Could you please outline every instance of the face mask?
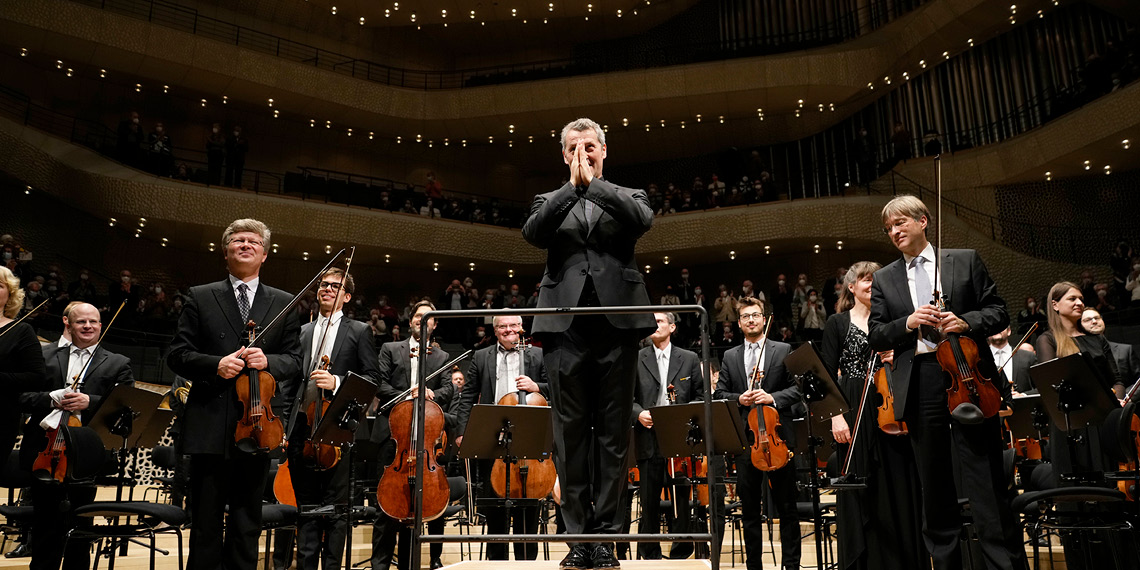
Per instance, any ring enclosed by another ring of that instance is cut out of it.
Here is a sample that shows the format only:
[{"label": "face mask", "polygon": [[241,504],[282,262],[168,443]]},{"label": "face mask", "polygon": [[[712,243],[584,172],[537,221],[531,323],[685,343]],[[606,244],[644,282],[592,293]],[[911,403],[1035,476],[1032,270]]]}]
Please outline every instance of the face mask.
[{"label": "face mask", "polygon": [[160,287],[155,287],[154,292],[157,294],[161,294],[162,292],[162,288]]},{"label": "face mask", "polygon": [[814,302],[817,298],[817,296],[813,294],[809,296],[809,300]]},{"label": "face mask", "polygon": [[383,307],[387,305],[387,301],[382,300],[379,302],[379,306]]},{"label": "face mask", "polygon": [[470,287],[473,285],[473,281],[469,280],[465,281],[464,282],[464,286],[469,288]]},{"label": "face mask", "polygon": [[702,291],[701,289],[695,289],[694,291],[695,295],[701,295]]},{"label": "face mask", "polygon": [[1031,301],[1027,303],[1027,307],[1030,309],[1035,309],[1037,305],[1036,302]]},{"label": "face mask", "polygon": [[80,277],[81,280],[85,281],[89,279],[89,278],[88,274],[81,274]]},{"label": "face mask", "polygon": [[219,129],[215,127],[215,128],[212,129],[212,133],[214,134],[218,134],[219,130]]},{"label": "face mask", "polygon": [[58,278],[58,274],[54,271],[50,273],[49,276],[52,279],[56,279]]},{"label": "face mask", "polygon": [[5,252],[4,251],[3,256],[4,261],[8,261],[12,259],[14,255],[10,252]]},{"label": "face mask", "polygon": [[786,283],[786,281],[784,280],[778,280],[778,285],[780,286],[784,286]]},{"label": "face mask", "polygon": [[477,331],[476,333],[477,337],[482,338],[485,336],[485,332],[483,331]]},{"label": "face mask", "polygon": [[240,135],[240,131],[234,131],[233,134],[234,137],[239,137]]},{"label": "face mask", "polygon": [[744,286],[743,285],[742,290],[746,293],[751,291],[751,287],[749,286]]},{"label": "face mask", "polygon": [[799,285],[801,286],[805,286],[806,284],[806,280],[802,279],[801,278],[798,282]]},{"label": "face mask", "polygon": [[511,291],[511,295],[514,296],[518,296],[519,292],[517,289],[512,289]]},{"label": "face mask", "polygon": [[140,121],[139,118],[132,118],[132,123],[135,124],[139,124]]},{"label": "face mask", "polygon": [[485,296],[487,300],[492,300],[494,297],[494,295],[492,294],[486,294]]},{"label": "face mask", "polygon": [[125,284],[130,282],[130,276],[122,276],[121,279],[122,283],[124,283]]}]

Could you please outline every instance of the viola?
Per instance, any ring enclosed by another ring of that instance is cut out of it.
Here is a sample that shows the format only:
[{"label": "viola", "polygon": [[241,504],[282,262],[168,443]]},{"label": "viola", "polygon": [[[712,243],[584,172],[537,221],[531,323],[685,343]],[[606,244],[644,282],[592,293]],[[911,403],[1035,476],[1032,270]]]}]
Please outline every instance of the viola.
[{"label": "viola", "polygon": [[877,406],[877,419],[880,430],[888,434],[893,435],[908,434],[908,429],[905,421],[895,419],[896,415],[893,392],[891,387],[892,377],[892,365],[885,365],[876,370],[874,382],[879,402]]},{"label": "viola", "polygon": [[[509,464],[511,498],[544,498],[552,492],[556,476],[556,470],[552,458],[544,459],[524,459],[514,460]],[[549,407],[549,402],[539,393],[529,393],[523,390],[505,394],[496,404],[505,406],[526,405],[544,407]],[[508,466],[502,458],[496,459],[492,467],[491,478],[492,488],[498,497],[505,498]],[[525,351],[528,346],[521,338],[515,349],[519,355],[520,368],[519,375],[525,375]],[[522,476],[525,468],[525,483]]]},{"label": "viola", "polygon": [[[395,458],[384,470],[377,487],[377,500],[383,512],[392,518],[404,523],[413,523],[415,514],[416,472],[418,461],[418,453],[413,447],[417,441],[417,400],[401,401],[392,408],[389,417],[392,437],[397,443]],[[433,453],[425,453],[426,460],[423,466],[422,499],[422,520],[429,521],[441,516],[449,503],[450,491],[445,471],[437,463]],[[445,424],[443,411],[435,402],[427,400],[424,409],[424,441],[434,441],[440,438]]]},{"label": "viola", "polygon": [[992,381],[981,374],[977,366],[980,359],[977,344],[971,339],[951,332],[939,343],[936,353],[937,361],[951,379],[950,386],[947,390],[949,408],[952,414],[962,404],[971,404],[977,407],[985,418],[990,418],[997,414],[1002,404],[1001,393]]},{"label": "viola", "polygon": [[[758,469],[762,471],[772,471],[784,467],[793,458],[794,452],[788,448],[787,444],[779,435],[778,431],[781,425],[779,414],[774,405],[754,404],[748,414],[748,424],[755,437],[751,446],[751,462]],[[752,372],[751,389],[758,389],[761,385],[764,373],[759,366],[760,358],[758,358],[756,367]]]},{"label": "viola", "polygon": [[[284,429],[280,418],[274,414],[269,402],[276,391],[276,380],[269,372],[248,368],[235,378],[235,389],[242,406],[243,411],[235,430],[236,445],[239,450],[249,453],[265,453],[276,449],[281,446],[284,440]],[[250,346],[254,345],[256,334],[256,325],[252,320],[247,323],[247,330]]]},{"label": "viola", "polygon": [[[63,410],[58,426],[46,432],[47,446],[37,455],[32,468],[32,475],[38,480],[45,482],[54,482],[63,483],[71,473],[68,459],[68,455],[66,431],[68,427],[80,427],[81,423],[78,417],[73,416],[70,411]],[[73,391],[81,391],[82,383],[79,374],[75,374],[71,387]]]},{"label": "viola", "polygon": [[[318,471],[331,469],[341,460],[341,447],[331,444],[318,443],[313,441],[316,429],[331,403],[330,399],[324,396],[327,392],[322,389],[318,388],[319,397],[314,398],[305,411],[308,424],[310,428],[310,437],[305,441],[302,452],[303,457],[310,462],[314,469]],[[322,355],[317,370],[328,370],[331,365],[328,355]]]}]

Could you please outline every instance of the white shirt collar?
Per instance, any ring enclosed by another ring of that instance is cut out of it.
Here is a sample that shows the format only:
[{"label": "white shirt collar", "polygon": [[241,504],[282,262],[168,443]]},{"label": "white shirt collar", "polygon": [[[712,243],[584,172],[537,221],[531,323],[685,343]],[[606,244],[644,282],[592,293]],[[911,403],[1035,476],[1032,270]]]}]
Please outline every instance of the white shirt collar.
[{"label": "white shirt collar", "polygon": [[68,350],[70,355],[74,355],[77,351],[82,350],[86,350],[88,355],[93,355],[98,346],[97,343],[88,347],[81,349],[73,344],[67,344]]},{"label": "white shirt collar", "polygon": [[[920,254],[926,261],[935,261],[933,244],[927,243],[927,244]],[[910,268],[912,261],[916,256],[911,256],[905,253],[903,255],[907,268]]]},{"label": "white shirt collar", "polygon": [[[256,294],[257,289],[259,285],[259,276],[257,276],[244,282],[249,289],[249,293],[251,297]],[[238,285],[244,281],[232,275],[228,275],[229,281],[232,289],[237,293]],[[251,299],[251,305],[252,303],[252,297]]]},{"label": "white shirt collar", "polygon": [[[343,317],[343,311],[338,310],[329,317],[332,321],[332,326],[335,326],[339,324]],[[318,323],[323,324],[326,318],[322,315],[318,317]]]},{"label": "white shirt collar", "polygon": [[653,345],[656,357],[659,361],[663,354],[668,358],[671,350],[671,342],[665,345],[664,349],[657,348],[656,345]]}]

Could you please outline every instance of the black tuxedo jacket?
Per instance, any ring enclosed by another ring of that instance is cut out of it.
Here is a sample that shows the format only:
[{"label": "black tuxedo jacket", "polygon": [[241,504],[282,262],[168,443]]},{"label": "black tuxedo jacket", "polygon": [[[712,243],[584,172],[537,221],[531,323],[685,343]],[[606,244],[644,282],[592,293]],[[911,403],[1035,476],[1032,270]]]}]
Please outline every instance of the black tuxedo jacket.
[{"label": "black tuxedo jacket", "polygon": [[[343,379],[350,371],[365,377],[378,384],[379,372],[378,359],[371,328],[369,324],[342,317],[337,334],[330,352],[330,373]],[[291,433],[297,416],[305,413],[302,403],[309,401],[304,394],[311,385],[314,398],[316,394],[315,383],[308,381],[308,375],[320,364],[312,362],[314,335],[321,335],[323,330],[316,330],[316,322],[309,322],[301,327],[300,338],[300,347],[302,354],[302,377],[295,395],[290,400],[293,404],[290,414],[289,434]]]},{"label": "black tuxedo jacket", "polygon": [[[644,191],[620,187],[595,177],[586,189],[577,189],[569,183],[555,191],[536,196],[522,230],[523,236],[532,245],[547,250],[547,265],[541,282],[538,308],[574,307],[579,305],[588,277],[592,279],[599,306],[649,305],[650,301],[634,255],[637,239],[652,227],[653,214]],[[646,335],[656,327],[651,314],[633,315],[606,315],[614,328],[643,330]],[[563,332],[570,327],[574,315],[536,315],[531,330],[535,333]],[[595,203],[590,221],[585,219],[583,199]]]},{"label": "black tuxedo jacket", "polygon": [[1123,380],[1125,388],[1131,387],[1137,380],[1140,373],[1140,358],[1134,350],[1132,345],[1110,342],[1109,343],[1113,357],[1116,361],[1119,373],[1119,377]]},{"label": "black tuxedo jacket", "polygon": [[[637,419],[642,411],[656,406],[662,391],[655,351],[653,345],[640,350],[638,357],[638,381],[635,387],[634,402],[632,416],[638,460],[661,456],[653,430],[644,427]],[[667,373],[667,385],[673,384],[676,398],[675,404],[683,404],[703,400],[705,381],[701,372],[700,359],[697,354],[670,343],[669,362]]]},{"label": "black tuxedo jacket", "polygon": [[[1014,354],[1010,363],[1005,366],[1012,367],[1014,378],[1014,389],[1021,393],[1037,394],[1037,390],[1030,376],[1030,367],[1038,363],[1036,355],[1032,352],[1025,350],[1020,350]],[[996,363],[998,366],[1002,363]]]},{"label": "black tuxedo jacket", "polygon": [[[30,414],[30,421],[25,425],[23,442],[21,446],[21,464],[30,469],[38,453],[44,449],[47,443],[44,430],[38,425],[54,408],[49,392],[72,385],[72,379],[65,377],[68,371],[71,346],[62,347],[52,344],[42,348],[46,371],[45,391],[35,392],[25,392],[20,395],[20,403],[24,411]],[[134,382],[129,358],[108,351],[102,347],[98,347],[88,368],[80,391],[90,397],[89,407],[80,413],[82,425],[87,426],[98,410],[104,398],[117,384]]]},{"label": "black tuxedo jacket", "polygon": [[[487,404],[496,404],[495,391],[497,379],[498,342],[490,346],[476,351],[471,359],[466,376],[466,384],[462,390],[457,411],[457,424],[456,433],[462,435],[465,431],[473,405],[478,403]],[[528,347],[523,354],[523,373],[531,378],[538,385],[540,394],[550,402],[549,380],[544,362],[542,349],[538,347]]]},{"label": "black tuxedo jacket", "polygon": [[[998,295],[996,286],[981,259],[974,250],[944,249],[941,253],[941,271],[946,308],[969,324],[969,331],[966,335],[977,343],[980,360],[978,369],[984,376],[993,379],[997,369],[985,339],[1009,326],[1009,319],[1004,302]],[[910,298],[906,263],[901,257],[875,273],[872,289],[872,304],[869,322],[869,343],[875,351],[894,350],[894,368],[892,389],[896,400],[896,419],[903,419],[914,368],[913,363],[918,335],[916,331],[907,331],[906,318],[916,310]],[[1008,402],[1009,382],[996,382]]]},{"label": "black tuxedo jacket", "polygon": [[[409,388],[411,384],[411,359],[408,339],[383,344],[379,352],[378,385],[377,397],[381,406]],[[455,393],[454,385],[450,381],[450,374],[442,373],[426,384],[433,392],[435,401],[443,410],[447,419],[447,430],[453,432],[455,424],[454,410],[452,406]],[[377,415],[373,428],[372,441],[378,444],[384,444],[391,436],[387,412]],[[428,376],[449,361],[449,354],[439,348],[433,348],[426,358]]]},{"label": "black tuxedo jacket", "polygon": [[[803,413],[800,390],[788,375],[783,361],[791,351],[791,345],[766,338],[764,342],[764,377],[761,388],[773,396],[776,406],[782,417],[789,419]],[[714,392],[714,399],[736,400],[748,389],[749,371],[745,371],[745,344],[734,347],[725,352],[721,360],[721,369],[717,388]],[[750,408],[741,405],[740,411],[745,421]],[[786,424],[790,430],[791,424]]]},{"label": "black tuxedo jacket", "polygon": [[[183,420],[184,452],[188,454],[228,454],[234,446],[234,430],[243,410],[234,387],[235,379],[223,379],[217,375],[217,366],[221,359],[249,343],[229,279],[190,288],[167,359],[167,364],[172,371],[192,382]],[[267,370],[277,382],[277,389],[271,402],[275,413],[284,420],[288,418],[287,397],[294,394],[301,371],[302,358],[299,340],[300,321],[296,312],[292,311],[258,342],[268,360]],[[292,296],[285,292],[268,286],[261,282],[258,287],[249,311],[249,319],[264,327],[291,302]]]}]

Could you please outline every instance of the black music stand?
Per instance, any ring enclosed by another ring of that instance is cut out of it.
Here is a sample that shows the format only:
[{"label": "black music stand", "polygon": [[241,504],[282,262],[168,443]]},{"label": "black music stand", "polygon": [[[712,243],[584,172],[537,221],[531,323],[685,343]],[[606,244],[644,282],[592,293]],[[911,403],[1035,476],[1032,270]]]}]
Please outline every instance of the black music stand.
[{"label": "black music stand", "polygon": [[[458,457],[466,459],[501,459],[509,464],[521,459],[539,459],[552,460],[553,441],[551,408],[547,406],[475,404],[471,412]],[[501,499],[489,498],[477,502],[484,505],[501,506],[506,508],[508,529],[512,527],[511,507],[529,505],[538,506],[544,497],[511,498],[510,469],[505,472],[505,497]],[[526,473],[520,468],[520,481],[525,495]]]},{"label": "black music stand", "polygon": [[[1087,426],[1098,427],[1103,424],[1111,411],[1120,407],[1113,393],[1099,377],[1098,371],[1092,365],[1090,356],[1082,352],[1038,364],[1030,367],[1031,378],[1038,389],[1046,410],[1057,427],[1066,433],[1070,465],[1077,468],[1076,446],[1084,436],[1074,430]],[[1104,480],[1102,474],[1098,473],[1061,474],[1063,480],[1090,483]],[[1099,456],[1100,441],[1098,437],[1088,437],[1093,458]]]},{"label": "black music stand", "polygon": [[341,460],[349,463],[347,505],[343,512],[347,531],[345,549],[345,568],[352,569],[352,515],[354,507],[355,479],[355,467],[352,455],[355,442],[355,432],[365,414],[377,391],[377,384],[368,378],[351,371],[343,378],[330,403],[313,431],[312,440],[317,443],[340,446],[343,450]]},{"label": "black music stand", "polygon": [[1015,396],[1012,401],[1012,414],[1005,420],[1014,439],[1042,439],[1042,432],[1048,428],[1047,415],[1042,398],[1039,393]]},{"label": "black music stand", "polygon": [[820,491],[822,487],[820,480],[818,465],[818,448],[824,444],[823,439],[814,435],[813,424],[829,420],[834,416],[845,413],[850,407],[841,391],[829,375],[815,350],[812,342],[808,341],[788,355],[784,362],[787,373],[793,375],[801,392],[801,398],[808,411],[809,421],[805,421],[807,432],[807,445],[810,476],[808,486],[811,492],[817,559],[822,566],[830,563],[824,556],[823,544],[825,535],[820,502]]},{"label": "black music stand", "polygon": [[[654,419],[653,430],[662,457],[686,457],[706,454],[704,431],[706,423],[704,401],[684,404],[655,407],[648,409]],[[742,454],[748,446],[745,428],[738,409],[739,404],[734,400],[712,400],[712,418],[714,453],[719,455],[730,454]]]}]

